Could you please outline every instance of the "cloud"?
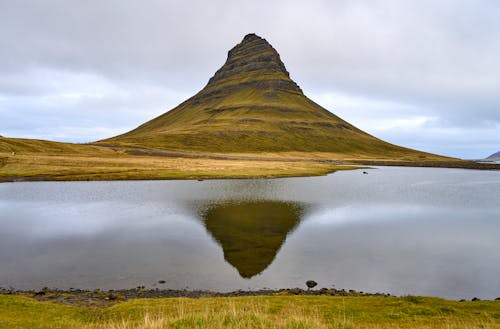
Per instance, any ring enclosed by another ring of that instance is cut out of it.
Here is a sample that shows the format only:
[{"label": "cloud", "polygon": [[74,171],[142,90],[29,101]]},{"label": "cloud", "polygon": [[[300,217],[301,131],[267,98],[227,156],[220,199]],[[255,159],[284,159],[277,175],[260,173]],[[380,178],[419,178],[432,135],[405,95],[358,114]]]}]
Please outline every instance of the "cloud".
[{"label": "cloud", "polygon": [[498,141],[500,122],[492,121],[488,124],[484,123],[480,124],[471,123],[468,125],[464,122],[460,124],[445,122],[440,112],[428,107],[377,99],[342,93],[325,93],[321,94],[313,94],[312,98],[324,106],[331,109],[342,118],[375,136],[389,142],[424,151],[454,157],[460,157],[470,159],[479,159],[484,157],[484,150],[496,149],[500,147]]},{"label": "cloud", "polygon": [[[381,138],[391,136],[392,142],[409,146],[420,144],[424,150],[433,150],[435,145],[442,144],[443,153],[457,156],[480,157],[500,150],[500,77],[500,34],[500,2],[492,0],[397,1],[393,0],[353,1],[204,1],[116,0],[79,2],[58,0],[38,0],[0,1],[0,135],[36,136],[38,131],[46,132],[39,136],[68,140],[86,141],[102,138],[108,132],[125,131],[173,107],[202,88],[214,72],[224,63],[226,52],[251,31],[265,37],[279,51],[292,77],[311,98],[356,125]],[[475,138],[453,140],[471,151],[463,151],[445,144],[453,141],[446,136],[470,136]],[[50,131],[63,131],[65,127],[74,127],[62,137],[60,133],[51,135]],[[421,140],[420,135],[432,136],[432,140]]]},{"label": "cloud", "polygon": [[[170,108],[165,108],[165,104],[177,105],[191,95],[157,85],[145,85],[131,81],[112,81],[96,75],[78,72],[66,72],[47,70],[41,70],[27,74],[31,80],[24,88],[16,88],[5,96],[0,97],[0,114],[3,129],[9,132],[8,136],[16,136],[29,138],[52,139],[61,141],[88,142],[105,138],[125,132],[152,118],[161,114]],[[47,83],[46,79],[50,79],[51,83]],[[18,81],[20,77],[11,80]]]}]

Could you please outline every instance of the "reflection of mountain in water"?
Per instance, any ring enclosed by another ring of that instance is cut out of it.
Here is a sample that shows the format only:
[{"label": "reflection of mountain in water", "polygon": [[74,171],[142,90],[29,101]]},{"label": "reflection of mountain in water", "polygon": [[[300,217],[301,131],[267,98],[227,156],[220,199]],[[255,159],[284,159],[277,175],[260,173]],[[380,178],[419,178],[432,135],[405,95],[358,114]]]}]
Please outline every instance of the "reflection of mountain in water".
[{"label": "reflection of mountain in water", "polygon": [[245,278],[250,278],[266,269],[272,262],[287,236],[300,222],[304,207],[295,203],[280,201],[246,201],[242,202],[227,202],[210,205],[200,213],[206,228],[223,249],[225,260],[237,269],[241,276]]}]

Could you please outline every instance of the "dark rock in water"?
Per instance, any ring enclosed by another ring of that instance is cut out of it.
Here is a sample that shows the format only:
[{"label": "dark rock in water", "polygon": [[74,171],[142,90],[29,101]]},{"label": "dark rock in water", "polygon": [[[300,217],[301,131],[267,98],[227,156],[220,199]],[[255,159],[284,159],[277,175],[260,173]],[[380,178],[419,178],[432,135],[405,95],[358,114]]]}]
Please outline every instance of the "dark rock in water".
[{"label": "dark rock in water", "polygon": [[164,280],[159,280],[158,283],[160,284],[164,284],[167,282]]},{"label": "dark rock in water", "polygon": [[466,299],[460,299],[459,302],[466,302]]},{"label": "dark rock in water", "polygon": [[318,283],[312,280],[308,280],[307,282],[306,280],[306,285],[309,289],[314,288],[317,284]]},{"label": "dark rock in water", "polygon": [[480,301],[480,299],[476,297],[474,297],[474,299],[473,297],[471,301]]},{"label": "dark rock in water", "polygon": [[363,174],[368,174],[368,172],[364,171],[363,170]]},{"label": "dark rock in water", "polygon": [[500,297],[498,297],[494,300],[499,301],[500,301]]}]

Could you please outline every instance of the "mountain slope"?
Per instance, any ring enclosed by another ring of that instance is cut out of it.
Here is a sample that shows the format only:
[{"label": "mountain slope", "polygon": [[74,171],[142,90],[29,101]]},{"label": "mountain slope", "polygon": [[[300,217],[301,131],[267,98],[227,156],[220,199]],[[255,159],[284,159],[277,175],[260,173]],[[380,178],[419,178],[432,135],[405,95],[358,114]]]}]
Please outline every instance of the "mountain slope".
[{"label": "mountain slope", "polygon": [[5,154],[34,154],[67,155],[72,155],[79,154],[93,156],[97,156],[113,154],[111,150],[90,145],[80,144],[66,143],[53,141],[21,138],[14,138],[0,137],[0,155]]},{"label": "mountain slope", "polygon": [[438,157],[404,148],[384,142],[362,131],[323,108],[305,96],[299,86],[289,78],[289,74],[275,49],[264,39],[249,33],[242,42],[229,51],[227,61],[215,74],[201,91],[175,108],[127,133],[96,143],[107,145],[193,151],[247,153],[258,152],[326,152],[357,156],[382,157]]},{"label": "mountain slope", "polygon": [[486,158],[486,160],[492,160],[499,161],[500,159],[500,151],[498,152],[497,152],[493,154]]}]

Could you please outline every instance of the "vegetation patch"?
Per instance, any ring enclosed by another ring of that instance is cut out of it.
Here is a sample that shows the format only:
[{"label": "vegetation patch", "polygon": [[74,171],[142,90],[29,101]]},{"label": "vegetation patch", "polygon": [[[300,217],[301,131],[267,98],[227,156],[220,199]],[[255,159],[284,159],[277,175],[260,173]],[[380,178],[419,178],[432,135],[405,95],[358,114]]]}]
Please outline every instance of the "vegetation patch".
[{"label": "vegetation patch", "polygon": [[500,312],[500,301],[460,302],[419,296],[420,303],[416,304],[406,298],[390,297],[294,296],[276,296],[189,298],[137,299],[102,308],[77,307],[48,302],[39,302],[27,297],[8,295],[0,295],[0,328],[82,328],[91,329],[118,328],[122,329],[133,328],[295,328],[478,328],[500,328],[500,321],[496,315]]}]

